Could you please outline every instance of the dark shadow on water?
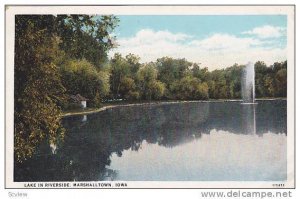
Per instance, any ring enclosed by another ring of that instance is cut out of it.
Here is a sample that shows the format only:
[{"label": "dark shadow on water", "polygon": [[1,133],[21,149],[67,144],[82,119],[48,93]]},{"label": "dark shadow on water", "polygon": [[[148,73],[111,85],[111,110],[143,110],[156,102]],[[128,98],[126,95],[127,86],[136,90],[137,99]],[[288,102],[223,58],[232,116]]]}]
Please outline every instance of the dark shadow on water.
[{"label": "dark shadow on water", "polygon": [[143,141],[170,148],[188,143],[196,139],[200,139],[203,134],[209,135],[212,129],[225,131],[236,134],[256,134],[262,137],[264,133],[271,133],[278,134],[287,132],[286,111],[286,100],[279,100],[277,101],[260,101],[256,106],[251,106],[241,105],[240,102],[228,102],[224,103],[214,102],[204,102],[148,106],[126,107],[110,109],[99,113],[85,116],[76,116],[63,119],[63,124],[67,131],[64,142],[55,146],[49,146],[46,142],[40,146],[36,155],[31,159],[21,164],[15,164],[14,177],[15,181],[75,181],[114,180],[119,172],[107,168],[111,163],[111,156],[114,153],[121,157],[124,150],[131,150],[138,151]]}]

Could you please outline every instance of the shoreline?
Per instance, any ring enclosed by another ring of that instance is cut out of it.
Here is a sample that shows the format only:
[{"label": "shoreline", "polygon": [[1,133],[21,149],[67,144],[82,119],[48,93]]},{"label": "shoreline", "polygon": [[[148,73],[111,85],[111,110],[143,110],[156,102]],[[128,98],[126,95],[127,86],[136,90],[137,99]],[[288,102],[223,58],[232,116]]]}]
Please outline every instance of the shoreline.
[{"label": "shoreline", "polygon": [[[118,103],[114,104],[107,104],[100,108],[93,108],[90,110],[83,110],[71,112],[63,112],[61,115],[62,118],[71,116],[82,115],[86,115],[101,112],[106,110],[111,109],[118,107],[130,107],[135,106],[154,105],[161,105],[170,104],[189,103],[199,103],[222,102],[242,102],[242,100],[240,99],[219,99],[217,100],[190,100],[166,101],[158,101],[148,102],[130,103],[130,102],[122,104],[120,103],[119,105]],[[287,98],[260,98],[255,100],[259,101],[263,101],[282,100],[287,100]]]}]

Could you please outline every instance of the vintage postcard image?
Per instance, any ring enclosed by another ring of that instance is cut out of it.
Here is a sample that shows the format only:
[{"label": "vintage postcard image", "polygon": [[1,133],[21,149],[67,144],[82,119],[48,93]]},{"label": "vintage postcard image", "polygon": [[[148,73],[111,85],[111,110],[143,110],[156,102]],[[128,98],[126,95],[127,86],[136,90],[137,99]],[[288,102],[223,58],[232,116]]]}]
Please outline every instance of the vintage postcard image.
[{"label": "vintage postcard image", "polygon": [[294,6],[284,5],[274,6],[93,6],[12,6],[6,5],[6,128],[5,136],[6,152],[6,188],[294,188],[294,163],[294,86],[295,59],[294,54]]}]

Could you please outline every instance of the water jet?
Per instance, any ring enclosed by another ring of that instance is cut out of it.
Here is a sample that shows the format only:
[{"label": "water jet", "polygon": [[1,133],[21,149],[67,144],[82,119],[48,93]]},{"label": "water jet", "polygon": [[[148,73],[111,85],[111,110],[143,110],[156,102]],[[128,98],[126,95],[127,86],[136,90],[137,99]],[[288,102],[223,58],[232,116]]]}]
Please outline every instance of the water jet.
[{"label": "water jet", "polygon": [[256,103],[255,102],[255,67],[253,63],[252,62],[248,62],[248,63],[245,67],[242,73],[242,79],[241,83],[242,89],[242,96],[243,100],[242,104],[258,104]]}]

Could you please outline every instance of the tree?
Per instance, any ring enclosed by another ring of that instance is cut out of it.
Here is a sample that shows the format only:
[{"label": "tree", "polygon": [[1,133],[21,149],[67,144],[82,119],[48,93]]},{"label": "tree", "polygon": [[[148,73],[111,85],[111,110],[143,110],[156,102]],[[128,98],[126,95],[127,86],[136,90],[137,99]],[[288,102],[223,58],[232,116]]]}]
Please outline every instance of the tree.
[{"label": "tree", "polygon": [[225,69],[225,76],[227,88],[227,97],[232,99],[241,98],[241,77],[242,71],[244,66],[238,65],[239,64],[234,64],[234,65]]},{"label": "tree", "polygon": [[280,63],[276,62],[272,65],[268,67],[266,65],[264,62],[258,61],[260,62],[256,62],[255,67],[255,71],[256,95],[259,97],[286,97],[287,89],[287,61],[283,62]]},{"label": "tree", "polygon": [[203,82],[204,82],[208,81],[209,75],[208,68],[206,67],[202,68],[201,69],[199,65],[194,63],[192,69],[191,68],[192,74],[193,76],[199,79]]},{"label": "tree", "polygon": [[[210,96],[214,99],[224,99],[228,98],[228,95],[230,95],[229,90],[227,87],[227,84],[225,76],[225,70],[223,69],[221,70],[215,70],[211,72],[210,77],[210,83],[207,85],[212,85],[212,88],[211,86],[210,91],[209,96]],[[212,89],[213,87],[213,91]]]},{"label": "tree", "polygon": [[117,53],[116,53],[112,59],[110,61],[111,68],[110,73],[110,81],[112,96],[114,98],[121,98],[125,96],[121,96],[120,90],[121,86],[121,82],[122,83],[126,82],[123,79],[130,75],[130,66],[127,62],[126,59],[121,56],[121,54]]},{"label": "tree", "polygon": [[270,97],[274,97],[275,95],[274,80],[272,76],[270,75],[266,75],[265,78],[264,85],[267,91],[267,95],[265,96]]},{"label": "tree", "polygon": [[281,97],[286,97],[287,93],[287,70],[285,69],[281,69],[276,73],[275,77],[276,87],[276,96]]},{"label": "tree", "polygon": [[16,15],[15,20],[16,24],[15,29],[15,84],[14,91],[15,95],[14,99],[14,148],[16,161],[22,161],[29,157],[31,157],[40,141],[47,137],[50,143],[55,143],[59,135],[63,136],[63,131],[60,124],[60,108],[58,105],[63,99],[65,90],[60,81],[60,76],[57,67],[54,63],[59,51],[59,40],[53,29],[53,16],[42,16]]},{"label": "tree", "polygon": [[265,76],[268,72],[268,68],[264,62],[259,61],[255,63],[255,85],[256,85],[255,89],[255,93],[257,97],[263,97],[268,96],[268,91],[266,86],[265,85]]},{"label": "tree", "polygon": [[141,97],[144,99],[150,100],[155,99],[160,99],[163,95],[165,91],[165,85],[161,82],[157,80],[157,74],[158,74],[155,63],[149,63],[147,64],[146,64],[142,67],[139,70],[137,74],[138,83],[138,87],[141,94]]},{"label": "tree", "polygon": [[150,100],[152,99],[157,100],[161,98],[164,94],[165,90],[165,86],[162,82],[155,80],[153,80],[149,82],[147,86],[147,90],[145,95],[146,97],[146,99],[150,99]]},{"label": "tree", "polygon": [[58,35],[62,41],[59,47],[66,52],[68,56],[74,59],[86,59],[96,67],[99,69],[102,68],[103,63],[107,62],[107,52],[111,49],[116,46],[115,37],[111,36],[111,32],[115,29],[120,19],[112,15],[97,16],[93,15],[59,15],[55,18],[56,30]]},{"label": "tree", "polygon": [[128,77],[123,77],[120,83],[120,94],[126,99],[134,100],[135,99],[139,99],[139,94],[136,89],[136,85],[134,80],[132,78]]},{"label": "tree", "polygon": [[185,76],[187,77],[184,77],[180,80],[176,82],[173,83],[171,87],[171,93],[172,91],[175,95],[177,100],[178,99],[185,100],[183,99],[190,100],[199,100],[208,99],[208,87],[207,83],[200,83],[202,82],[198,79],[194,77],[190,76]]},{"label": "tree", "polygon": [[104,71],[98,71],[93,64],[84,59],[82,60],[70,60],[60,67],[60,71],[62,78],[62,82],[67,90],[67,94],[71,95],[80,94],[89,99],[90,105],[99,106],[101,102],[101,99],[105,98],[109,93],[110,90],[109,85],[109,74]]},{"label": "tree", "polygon": [[156,63],[158,71],[158,80],[166,84],[167,88],[175,81],[184,77],[186,74],[190,66],[191,68],[192,64],[192,63],[187,61],[186,59],[175,59],[168,57],[165,57],[157,59],[157,63]]},{"label": "tree", "polygon": [[135,99],[139,99],[140,95],[137,89],[136,82],[137,84],[137,75],[139,68],[140,70],[141,65],[139,62],[140,58],[137,56],[133,54],[129,54],[125,56],[125,58],[120,54],[119,53],[115,53],[114,57],[110,59],[110,70],[111,76],[110,74],[111,94],[112,98],[118,98],[134,100]]},{"label": "tree", "polygon": [[[34,152],[36,147],[43,139],[48,138],[50,143],[55,142],[59,137],[63,137],[63,130],[60,124],[61,106],[66,99],[65,90],[61,82],[61,76],[59,68],[73,59],[81,60],[85,59],[92,63],[92,67],[97,69],[97,75],[93,75],[91,82],[99,84],[100,79],[101,83],[100,89],[86,84],[80,88],[84,90],[88,93],[93,93],[92,99],[105,95],[106,90],[105,85],[102,80],[106,78],[105,72],[100,71],[106,60],[108,50],[115,46],[114,39],[110,34],[112,30],[116,27],[118,20],[115,16],[66,15],[16,15],[15,20],[15,80],[14,135],[15,157],[17,161],[22,161],[31,156]],[[89,74],[89,70],[76,71],[83,74]],[[88,83],[90,79],[86,79]]]},{"label": "tree", "polygon": [[126,61],[129,65],[130,69],[130,73],[132,74],[130,74],[132,78],[135,78],[138,71],[141,66],[140,62],[139,64],[140,58],[138,56],[130,53],[131,54],[126,55]]}]

